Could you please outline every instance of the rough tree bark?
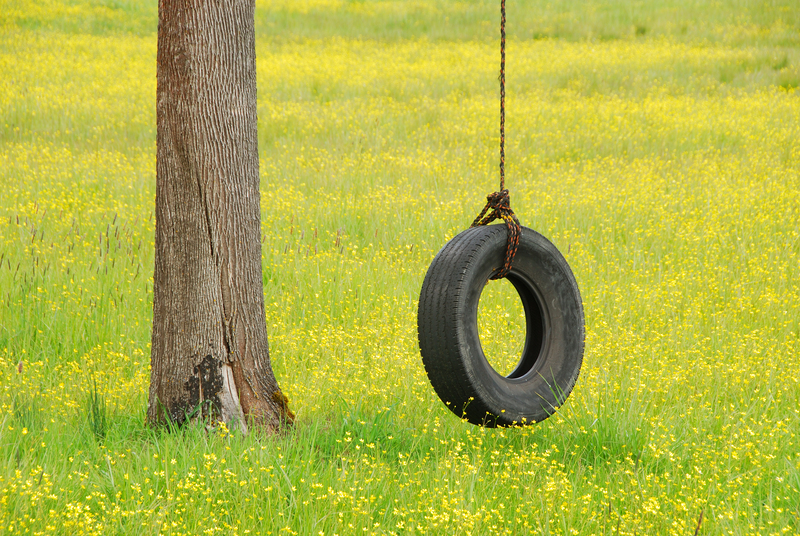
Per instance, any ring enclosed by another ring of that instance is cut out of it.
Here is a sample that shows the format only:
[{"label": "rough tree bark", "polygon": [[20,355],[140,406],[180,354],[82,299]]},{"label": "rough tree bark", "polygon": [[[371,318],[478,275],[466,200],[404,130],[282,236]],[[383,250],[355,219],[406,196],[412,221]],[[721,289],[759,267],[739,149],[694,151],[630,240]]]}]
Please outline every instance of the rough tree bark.
[{"label": "rough tree bark", "polygon": [[266,329],[261,258],[254,13],[254,0],[159,0],[157,91],[157,169],[154,304],[148,420],[153,425],[167,423],[181,424],[190,418],[222,419],[229,427],[246,431],[249,423],[277,431],[294,418],[271,370]]}]

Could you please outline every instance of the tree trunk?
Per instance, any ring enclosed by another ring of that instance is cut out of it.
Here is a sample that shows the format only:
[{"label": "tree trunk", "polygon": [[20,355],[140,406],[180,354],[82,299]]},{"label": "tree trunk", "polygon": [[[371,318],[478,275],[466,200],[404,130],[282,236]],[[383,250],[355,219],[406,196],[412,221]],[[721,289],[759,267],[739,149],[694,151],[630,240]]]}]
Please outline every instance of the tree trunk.
[{"label": "tree trunk", "polygon": [[169,422],[177,424],[196,418],[224,421],[229,427],[246,431],[249,423],[276,431],[294,418],[271,370],[266,329],[261,258],[259,174],[258,170],[254,0],[159,0],[157,91],[157,169],[154,304],[148,420],[153,425]]}]

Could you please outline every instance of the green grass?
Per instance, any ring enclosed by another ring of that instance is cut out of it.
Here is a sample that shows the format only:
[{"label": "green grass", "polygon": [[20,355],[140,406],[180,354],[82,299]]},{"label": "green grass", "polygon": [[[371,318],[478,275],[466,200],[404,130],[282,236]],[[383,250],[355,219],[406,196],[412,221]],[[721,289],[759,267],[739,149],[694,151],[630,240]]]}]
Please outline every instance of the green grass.
[{"label": "green grass", "polygon": [[[459,421],[438,401],[424,374],[416,343],[416,299],[428,264],[445,241],[467,227],[497,185],[498,7],[494,2],[288,0],[258,3],[256,20],[265,297],[273,368],[298,417],[296,428],[279,437],[229,435],[224,428],[155,431],[145,428],[152,296],[155,170],[155,68],[157,9],[155,2],[48,1],[0,3],[0,415],[0,533],[129,534],[411,534],[694,534],[702,512],[701,535],[800,533],[800,370],[796,356],[800,350],[800,103],[800,12],[791,1],[509,2],[507,167],[512,206],[524,224],[545,234],[560,248],[575,272],[586,310],[587,346],[582,374],[566,405],[550,420],[524,429],[482,430]],[[498,367],[511,366],[521,322],[518,302],[503,282],[491,282],[481,303],[481,333],[489,356]]]}]

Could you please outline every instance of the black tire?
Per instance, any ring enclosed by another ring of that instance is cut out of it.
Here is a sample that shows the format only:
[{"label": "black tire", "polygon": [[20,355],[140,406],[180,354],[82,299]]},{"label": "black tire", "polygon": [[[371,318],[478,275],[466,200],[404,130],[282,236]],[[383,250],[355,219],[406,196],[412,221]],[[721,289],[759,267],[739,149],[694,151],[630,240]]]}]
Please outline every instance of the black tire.
[{"label": "black tire", "polygon": [[507,377],[496,372],[487,361],[480,343],[477,322],[478,302],[485,284],[502,266],[506,249],[507,233],[505,224],[469,228],[448,242],[433,259],[423,283],[418,308],[418,338],[424,366],[435,391],[452,412],[474,424],[490,427],[530,424],[547,418],[562,404],[575,386],[582,361],[585,335],[583,308],[577,283],[565,259],[551,242],[535,231],[522,227],[519,246],[507,279],[514,285],[523,304],[526,318],[526,341],[518,365]]}]

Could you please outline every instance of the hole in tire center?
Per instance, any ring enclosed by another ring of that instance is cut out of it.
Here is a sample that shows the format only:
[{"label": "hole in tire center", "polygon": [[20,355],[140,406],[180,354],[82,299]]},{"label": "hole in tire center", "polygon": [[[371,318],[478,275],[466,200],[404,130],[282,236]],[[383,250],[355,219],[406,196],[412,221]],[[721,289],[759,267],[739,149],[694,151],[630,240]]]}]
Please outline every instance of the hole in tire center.
[{"label": "hole in tire center", "polygon": [[526,340],[526,319],[523,304],[517,291],[513,284],[505,278],[497,280],[489,280],[485,286],[479,299],[477,315],[478,334],[483,352],[490,366],[500,375],[507,376],[512,373],[519,364]]}]

